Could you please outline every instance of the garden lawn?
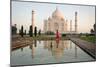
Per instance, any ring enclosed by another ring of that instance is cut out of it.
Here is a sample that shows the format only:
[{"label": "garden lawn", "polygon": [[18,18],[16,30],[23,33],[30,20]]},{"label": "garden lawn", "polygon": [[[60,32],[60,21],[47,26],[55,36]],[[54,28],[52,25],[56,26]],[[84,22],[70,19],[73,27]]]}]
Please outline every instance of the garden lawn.
[{"label": "garden lawn", "polygon": [[96,36],[81,36],[80,38],[83,40],[85,40],[89,42],[96,43]]}]

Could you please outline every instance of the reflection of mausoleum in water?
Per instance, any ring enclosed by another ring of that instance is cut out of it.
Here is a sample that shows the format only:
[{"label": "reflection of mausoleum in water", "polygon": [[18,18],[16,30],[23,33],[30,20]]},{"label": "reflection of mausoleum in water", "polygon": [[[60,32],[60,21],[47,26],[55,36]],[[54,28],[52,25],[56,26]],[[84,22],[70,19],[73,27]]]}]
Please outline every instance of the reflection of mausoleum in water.
[{"label": "reflection of mausoleum in water", "polygon": [[42,47],[44,50],[48,50],[52,55],[53,56],[58,60],[63,57],[65,50],[68,51],[75,51],[75,55],[74,53],[76,59],[77,55],[77,49],[76,44],[74,47],[72,42],[68,40],[69,41],[63,40],[57,40],[53,41],[55,40],[44,41],[40,42],[41,41],[34,40],[32,45],[29,46],[29,47],[32,51],[32,58],[34,58],[35,53],[36,55],[35,51],[36,53],[36,48],[40,46],[44,46]]},{"label": "reflection of mausoleum in water", "polygon": [[70,43],[69,41],[45,41],[44,44],[44,49],[47,49],[52,52],[52,55],[56,57],[54,58],[58,58],[62,57],[64,50],[69,48],[70,46],[69,42]]}]

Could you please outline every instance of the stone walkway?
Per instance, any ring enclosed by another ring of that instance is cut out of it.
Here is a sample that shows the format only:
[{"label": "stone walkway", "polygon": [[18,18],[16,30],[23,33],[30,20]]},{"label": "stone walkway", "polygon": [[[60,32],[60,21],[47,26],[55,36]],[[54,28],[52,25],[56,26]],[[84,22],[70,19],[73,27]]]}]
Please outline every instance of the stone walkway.
[{"label": "stone walkway", "polygon": [[70,38],[73,42],[86,52],[94,58],[96,58],[96,44],[91,43],[84,40],[82,40],[78,38]]},{"label": "stone walkway", "polygon": [[20,37],[13,37],[12,39],[11,46],[11,50],[17,49],[18,48],[27,46],[31,44],[33,44],[33,38],[29,37],[22,37],[24,38]]}]

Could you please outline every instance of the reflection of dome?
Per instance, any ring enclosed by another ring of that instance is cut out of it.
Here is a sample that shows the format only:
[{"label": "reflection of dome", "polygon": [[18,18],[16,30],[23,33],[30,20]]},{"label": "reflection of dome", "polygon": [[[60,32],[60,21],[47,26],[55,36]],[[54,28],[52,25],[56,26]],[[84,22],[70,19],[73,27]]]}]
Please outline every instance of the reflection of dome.
[{"label": "reflection of dome", "polygon": [[60,19],[64,19],[64,16],[58,9],[57,7],[56,10],[53,12],[52,17],[55,17]]}]

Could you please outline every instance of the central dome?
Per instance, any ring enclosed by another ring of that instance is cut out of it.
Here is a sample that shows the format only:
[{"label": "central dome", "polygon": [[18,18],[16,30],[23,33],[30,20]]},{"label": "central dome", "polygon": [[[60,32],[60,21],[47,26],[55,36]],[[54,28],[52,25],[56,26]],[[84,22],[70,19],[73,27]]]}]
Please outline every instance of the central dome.
[{"label": "central dome", "polygon": [[64,19],[64,16],[58,9],[57,7],[56,10],[53,12],[52,17],[55,17],[60,19]]}]

